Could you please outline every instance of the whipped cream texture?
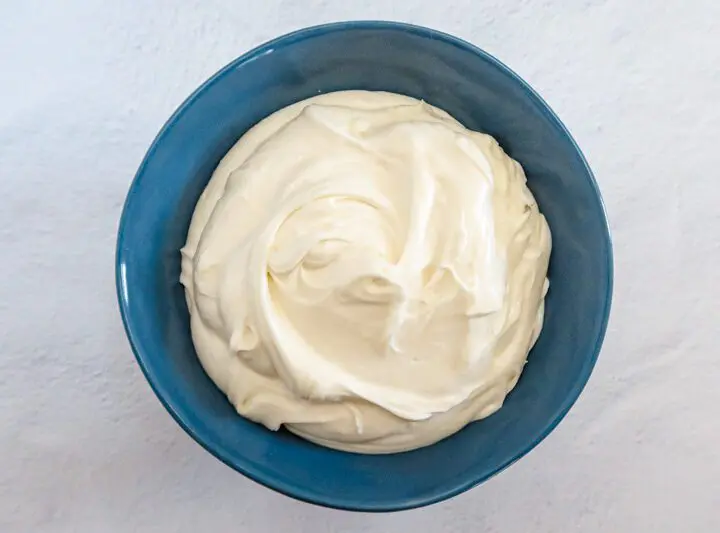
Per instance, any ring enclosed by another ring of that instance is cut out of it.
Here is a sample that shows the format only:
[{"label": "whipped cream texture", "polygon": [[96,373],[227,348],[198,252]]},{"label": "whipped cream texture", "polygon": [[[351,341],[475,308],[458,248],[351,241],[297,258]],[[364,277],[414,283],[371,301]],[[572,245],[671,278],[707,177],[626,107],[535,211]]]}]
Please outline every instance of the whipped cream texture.
[{"label": "whipped cream texture", "polygon": [[195,347],[204,369],[242,415],[275,430],[283,425],[298,435],[329,447],[368,453],[397,452],[430,444],[498,410],[516,383],[542,326],[551,240],[548,226],[528,188],[522,167],[503,152],[493,137],[466,129],[445,112],[415,99],[390,93],[349,91],[319,95],[276,112],[248,131],[222,160],[197,203],[182,256],[182,271]]}]

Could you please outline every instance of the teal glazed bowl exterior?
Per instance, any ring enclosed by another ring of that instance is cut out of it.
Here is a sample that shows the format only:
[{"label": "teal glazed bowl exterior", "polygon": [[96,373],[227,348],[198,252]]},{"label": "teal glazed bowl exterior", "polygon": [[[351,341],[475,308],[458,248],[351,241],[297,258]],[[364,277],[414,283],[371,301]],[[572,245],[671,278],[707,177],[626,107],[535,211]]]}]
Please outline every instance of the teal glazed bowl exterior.
[{"label": "teal glazed bowl exterior", "polygon": [[[613,275],[611,244],[605,212],[597,184],[578,146],[553,111],[521,78],[489,54],[457,38],[426,28],[391,22],[345,22],[304,29],[268,42],[230,63],[195,91],[168,120],[148,151],[129,190],[119,226],[116,262],[116,282],[120,309],[130,344],[150,385],[172,416],[197,442],[223,462],[261,484],[298,499],[335,508],[364,511],[390,511],[422,506],[450,498],[488,479],[529,452],[554,429],[580,395],[598,357],[609,316]],[[194,206],[220,159],[245,131],[272,112],[316,94],[351,89],[391,91],[422,99],[450,113],[469,128],[491,134],[526,170],[528,183],[549,223],[553,239],[544,327],[519,382],[498,412],[429,447],[399,454],[365,455],[325,449],[284,431],[274,432],[241,417],[202,370],[192,343],[187,306],[180,281],[180,248],[184,243]]]}]

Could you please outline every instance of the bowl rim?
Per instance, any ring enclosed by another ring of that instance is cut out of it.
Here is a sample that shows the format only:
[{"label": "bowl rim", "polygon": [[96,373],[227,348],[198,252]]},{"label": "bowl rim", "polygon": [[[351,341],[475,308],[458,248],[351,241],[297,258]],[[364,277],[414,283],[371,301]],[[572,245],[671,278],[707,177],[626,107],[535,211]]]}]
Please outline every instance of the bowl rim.
[{"label": "bowl rim", "polygon": [[[381,512],[408,510],[444,501],[475,487],[506,469],[531,451],[558,426],[585,388],[598,358],[607,329],[612,301],[614,274],[613,249],[606,208],[598,184],[590,167],[580,148],[564,124],[540,95],[516,73],[502,62],[480,48],[464,40],[444,32],[426,27],[397,21],[369,20],[354,20],[328,23],[302,28],[272,39],[241,55],[213,74],[187,97],[160,129],[146,153],[129,187],[119,221],[115,257],[115,280],[117,297],[123,324],[132,352],[152,390],[165,408],[184,431],[207,451],[228,466],[267,488],[301,501],[326,507],[350,511]],[[319,35],[357,29],[381,29],[399,31],[441,41],[481,57],[512,78],[530,98],[537,102],[546,118],[556,125],[560,132],[572,146],[583,164],[601,211],[604,237],[607,242],[607,289],[600,327],[592,353],[585,363],[575,387],[562,403],[557,415],[534,440],[526,444],[520,452],[491,471],[468,479],[451,488],[419,497],[404,497],[389,501],[367,501],[349,500],[340,495],[317,497],[308,493],[304,487],[280,481],[255,470],[252,466],[231,458],[216,448],[185,419],[167,399],[167,391],[157,377],[145,364],[134,322],[130,317],[128,288],[125,273],[124,243],[127,220],[126,214],[147,166],[162,139],[182,115],[200,96],[232,70],[278,48],[290,46],[297,42]]]}]

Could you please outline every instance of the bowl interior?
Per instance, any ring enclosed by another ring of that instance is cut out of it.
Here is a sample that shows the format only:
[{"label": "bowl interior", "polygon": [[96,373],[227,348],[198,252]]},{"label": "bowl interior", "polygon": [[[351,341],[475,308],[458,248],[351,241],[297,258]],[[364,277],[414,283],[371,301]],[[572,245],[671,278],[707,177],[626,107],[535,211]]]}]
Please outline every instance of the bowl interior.
[{"label": "bowl interior", "polygon": [[[134,350],[152,387],[173,416],[195,439],[224,462],[264,484],[300,499],[335,507],[360,510],[390,510],[417,506],[447,498],[493,475],[529,451],[557,424],[578,396],[591,371],[600,348],[609,312],[612,276],[611,248],[605,216],[597,187],[580,152],[555,115],[519,78],[491,57],[461,41],[428,29],[390,23],[344,23],[303,30],[269,43],[233,62],[193,94],[168,122],[149,151],[130,190],[120,224],[117,263],[117,282],[122,315]],[[491,134],[526,170],[530,187],[550,225],[553,237],[545,325],[519,383],[499,412],[430,447],[401,454],[377,456],[336,452],[309,443],[283,431],[273,433],[240,417],[204,373],[193,350],[183,289],[179,283],[180,254],[194,205],[221,157],[248,128],[277,109],[316,94],[345,89],[385,90],[421,98],[449,112],[468,127]]]}]

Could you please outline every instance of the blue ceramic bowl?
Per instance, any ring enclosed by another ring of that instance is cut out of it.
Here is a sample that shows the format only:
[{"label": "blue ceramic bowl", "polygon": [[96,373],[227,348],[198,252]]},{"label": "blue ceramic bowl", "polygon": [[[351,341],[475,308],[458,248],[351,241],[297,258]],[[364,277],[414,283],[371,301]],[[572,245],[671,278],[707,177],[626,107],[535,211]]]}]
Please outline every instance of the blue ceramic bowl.
[{"label": "blue ceramic bowl", "polygon": [[[304,501],[349,510],[384,511],[416,507],[447,499],[491,477],[530,451],[557,425],[578,397],[590,375],[601,346],[609,314],[612,285],[612,257],[608,226],[597,184],[577,145],[555,114],[523,80],[487,53],[454,37],[425,28],[386,22],[347,22],[305,29],[273,40],[232,62],[200,87],[174,113],[152,144],[131,186],[120,222],[117,246],[116,281],[120,307],[127,334],[138,361],[157,396],[180,425],[207,450],[228,465],[264,485]],[[324,449],[283,431],[274,433],[239,416],[202,370],[191,342],[187,307],[179,280],[180,255],[195,203],[220,159],[248,128],[280,108],[317,94],[348,89],[393,91],[422,99],[449,112],[469,128],[491,134],[526,170],[528,182],[552,230],[553,242],[544,328],[519,382],[499,412],[434,445],[419,450],[393,455],[362,455]]]}]

